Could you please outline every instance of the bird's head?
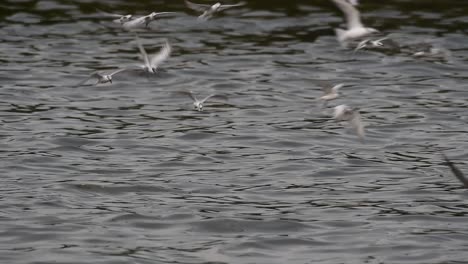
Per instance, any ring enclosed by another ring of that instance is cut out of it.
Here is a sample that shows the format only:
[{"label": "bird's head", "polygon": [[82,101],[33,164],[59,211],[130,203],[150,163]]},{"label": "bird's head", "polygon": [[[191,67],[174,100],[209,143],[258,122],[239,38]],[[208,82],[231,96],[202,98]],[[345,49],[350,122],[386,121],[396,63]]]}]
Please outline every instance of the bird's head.
[{"label": "bird's head", "polygon": [[194,108],[198,111],[201,111],[199,112],[203,111],[203,105],[202,103],[197,101],[197,102],[192,103],[194,104]]},{"label": "bird's head", "polygon": [[384,44],[380,41],[376,41],[375,43],[374,41],[374,45],[378,47],[382,47],[383,45]]},{"label": "bird's head", "polygon": [[125,15],[121,17],[118,19],[121,24],[122,22],[122,24],[131,20],[132,20],[132,18],[133,16],[129,14],[130,15]]},{"label": "bird's head", "polygon": [[215,11],[218,10],[221,5],[221,3],[220,4],[219,2],[215,4],[210,8]]}]

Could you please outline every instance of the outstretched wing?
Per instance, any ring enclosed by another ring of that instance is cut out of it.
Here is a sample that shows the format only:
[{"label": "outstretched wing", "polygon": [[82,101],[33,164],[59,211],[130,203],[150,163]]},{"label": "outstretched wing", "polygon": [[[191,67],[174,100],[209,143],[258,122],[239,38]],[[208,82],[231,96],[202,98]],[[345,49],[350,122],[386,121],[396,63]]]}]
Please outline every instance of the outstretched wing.
[{"label": "outstretched wing", "polygon": [[99,79],[102,75],[98,72],[93,72],[89,77],[82,81],[76,84],[76,86],[81,86],[85,84],[90,80],[93,78]]},{"label": "outstretched wing", "polygon": [[358,44],[354,50],[353,53],[354,54],[359,50],[360,50],[367,46],[367,44],[370,40],[371,39],[366,39],[362,41],[358,43]]},{"label": "outstretched wing", "polygon": [[121,68],[113,72],[108,74],[108,75],[112,76],[123,71],[128,70],[128,68]]},{"label": "outstretched wing", "polygon": [[337,91],[345,85],[342,83],[335,85],[331,88],[334,92],[339,92]]},{"label": "outstretched wing", "polygon": [[177,12],[157,12],[156,14],[156,11],[153,15],[154,19],[155,18],[162,16],[177,14]]},{"label": "outstretched wing", "polygon": [[207,101],[207,100],[211,98],[225,100],[225,101],[229,99],[224,95],[212,94],[206,97],[202,100],[201,101],[202,104]]},{"label": "outstretched wing", "polygon": [[347,23],[348,30],[356,27],[363,27],[363,25],[360,19],[360,14],[358,10],[352,5],[344,0],[332,0],[339,9],[344,13]]},{"label": "outstretched wing", "polygon": [[97,9],[99,12],[99,14],[110,17],[120,18],[128,15],[123,15],[119,14],[111,13]]},{"label": "outstretched wing", "polygon": [[187,91],[183,90],[185,91],[179,91],[176,93],[186,95],[190,97],[194,102],[198,101],[198,100],[192,92],[193,91]]},{"label": "outstretched wing", "polygon": [[240,3],[229,5],[222,5],[217,9],[220,11],[230,8],[234,7],[243,6],[247,3],[245,2],[238,2]]},{"label": "outstretched wing", "polygon": [[157,69],[160,64],[164,61],[167,60],[171,53],[172,49],[172,48],[168,40],[166,40],[164,45],[158,53],[151,58],[150,64],[153,69]]},{"label": "outstretched wing", "polygon": [[363,139],[365,134],[364,130],[364,126],[362,120],[361,121],[361,116],[358,110],[354,110],[352,119],[350,120],[351,124],[356,131],[357,135],[362,139]]},{"label": "outstretched wing", "polygon": [[199,4],[193,3],[187,0],[184,0],[186,5],[191,9],[199,12],[203,12],[212,7],[210,6],[212,5]]},{"label": "outstretched wing", "polygon": [[148,58],[148,56],[140,40],[136,34],[136,40],[139,50],[143,57],[145,66],[148,68],[151,68],[151,66],[150,62]]},{"label": "outstretched wing", "polygon": [[463,183],[464,187],[468,188],[468,180],[460,170],[443,154],[442,154],[445,160],[445,164],[450,167],[450,168],[452,172],[457,178],[458,179]]}]

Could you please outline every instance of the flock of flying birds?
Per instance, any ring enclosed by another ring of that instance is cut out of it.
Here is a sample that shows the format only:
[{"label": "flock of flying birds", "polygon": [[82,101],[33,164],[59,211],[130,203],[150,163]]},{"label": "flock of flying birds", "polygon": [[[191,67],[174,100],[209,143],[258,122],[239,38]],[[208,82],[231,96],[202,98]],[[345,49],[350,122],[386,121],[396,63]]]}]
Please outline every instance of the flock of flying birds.
[{"label": "flock of flying birds", "polygon": [[[162,63],[168,59],[172,51],[172,47],[167,39],[158,53],[152,56],[148,55],[135,31],[136,42],[144,63],[141,64],[118,69],[108,73],[98,71],[91,74],[88,78],[77,84],[79,86],[87,84],[93,79],[95,80],[94,85],[112,83],[113,76],[126,71],[140,70],[149,74],[155,74]],[[177,14],[174,12],[153,12],[147,15],[136,17],[130,14],[124,15],[108,13],[109,12],[100,11],[101,14],[106,16],[116,18],[112,21],[121,25],[123,29],[131,31],[143,28],[148,28],[149,24],[159,18]],[[229,8],[241,6],[245,5],[245,2],[229,5],[225,5],[218,2],[213,5],[199,4],[184,0],[187,7],[201,14],[197,17],[199,21],[205,21],[211,18],[217,13]],[[203,104],[210,99],[216,99],[227,100],[226,95],[211,94],[200,100],[190,91],[181,91],[177,93],[188,95],[193,101],[193,105],[196,110],[201,111],[203,110]]]},{"label": "flock of flying birds", "polygon": [[[360,13],[355,6],[359,5],[358,0],[331,0],[344,15],[347,25],[347,29],[336,28],[335,31],[338,42],[345,48],[355,44],[353,54],[360,50],[371,47],[380,47],[384,46],[384,41],[389,40],[388,36],[376,38],[372,38],[374,34],[381,33],[377,29],[364,26],[360,17]],[[172,48],[167,39],[158,53],[152,56],[148,55],[136,33],[135,34],[136,42],[143,59],[143,63],[132,67],[121,68],[109,73],[95,72],[89,77],[78,85],[83,85],[87,83],[92,79],[96,80],[95,85],[107,83],[112,83],[112,76],[128,70],[141,70],[150,74],[155,74],[162,63],[169,58]],[[153,12],[149,15],[137,17],[130,14],[125,15],[113,14],[101,11],[102,14],[114,18],[114,22],[119,23],[123,29],[131,31],[142,28],[147,28],[150,23],[160,18],[176,14],[175,12]],[[359,137],[363,140],[365,134],[362,119],[358,109],[343,104],[334,107],[334,119],[338,121],[348,121],[354,129]],[[184,0],[187,7],[199,13],[198,20],[205,21],[211,18],[217,13],[227,9],[242,6],[246,4],[245,2],[229,5],[225,5],[218,2],[212,5],[199,4]],[[204,103],[210,99],[216,99],[227,100],[227,96],[216,94],[212,94],[200,100],[190,91],[181,91],[177,93],[188,95],[193,101],[194,110],[202,111]],[[336,99],[339,95],[339,90],[345,84],[338,84],[334,86],[324,87],[324,95],[319,98],[323,103],[325,107],[329,101]],[[459,180],[463,183],[464,187],[468,188],[468,181],[460,170],[443,154],[446,164],[452,171]],[[428,51],[418,51],[413,53],[414,56],[423,56],[427,54],[432,55],[439,51],[433,48]]]}]

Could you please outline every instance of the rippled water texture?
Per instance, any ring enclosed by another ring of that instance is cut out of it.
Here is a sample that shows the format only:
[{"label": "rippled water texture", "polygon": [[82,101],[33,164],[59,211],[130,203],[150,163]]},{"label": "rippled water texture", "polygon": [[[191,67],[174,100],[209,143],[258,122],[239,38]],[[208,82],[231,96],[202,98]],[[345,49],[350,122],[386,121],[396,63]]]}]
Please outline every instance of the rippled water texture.
[{"label": "rippled water texture", "polygon": [[[467,117],[468,2],[457,0],[398,0],[390,1],[360,0],[365,25],[380,29],[404,48],[353,51],[340,46],[332,29],[343,25],[342,13],[329,1],[249,1],[246,6],[229,10],[205,23],[197,22],[195,13],[185,7],[183,1],[2,0],[0,4],[0,112],[1,116],[0,241],[0,264],[61,263],[125,264],[166,263],[466,263],[468,240],[467,192],[443,164],[440,152],[448,154],[461,170],[468,172]],[[110,19],[99,15],[98,10],[125,14],[146,14],[152,11],[176,11],[180,14],[156,22],[138,34],[149,53],[157,52],[166,37],[173,44],[173,54],[154,77],[129,71],[116,76],[112,85],[75,86],[95,71],[130,66],[140,62],[134,34],[123,30]],[[330,113],[332,107],[342,103],[359,108],[366,127],[366,139],[360,141],[349,124],[334,121]],[[190,98],[174,92],[189,89],[201,97],[214,93],[226,94],[230,100],[208,102],[203,112],[194,111]],[[322,109],[319,100],[322,82],[345,83],[339,98]],[[445,51],[440,56],[416,57],[411,54],[420,43]]]}]

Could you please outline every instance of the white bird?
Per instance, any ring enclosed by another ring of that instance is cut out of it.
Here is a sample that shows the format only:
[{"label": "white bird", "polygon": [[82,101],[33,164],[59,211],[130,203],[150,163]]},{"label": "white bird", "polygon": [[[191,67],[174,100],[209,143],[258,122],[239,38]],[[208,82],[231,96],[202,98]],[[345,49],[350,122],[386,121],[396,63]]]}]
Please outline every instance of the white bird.
[{"label": "white bird", "polygon": [[192,91],[181,91],[178,93],[184,94],[189,96],[193,101],[194,108],[198,111],[203,111],[203,105],[207,100],[212,98],[215,99],[228,100],[228,98],[224,95],[215,94],[211,94],[203,99],[202,100],[198,100],[196,96],[194,95]]},{"label": "white bird", "polygon": [[353,54],[357,52],[357,51],[365,48],[369,46],[369,43],[371,47],[381,47],[385,44],[382,43],[382,41],[388,39],[388,37],[383,37],[385,38],[382,38],[374,40],[370,39],[366,39],[358,43],[358,44],[354,50]]},{"label": "white bird", "polygon": [[245,4],[245,2],[241,2],[236,4],[230,5],[222,5],[222,4],[218,2],[213,5],[199,4],[193,3],[187,0],[185,0],[185,3],[189,8],[202,13],[198,18],[200,20],[207,20],[213,16],[214,14],[229,8],[246,5]]},{"label": "white bird", "polygon": [[336,28],[335,31],[337,38],[340,43],[343,43],[350,40],[367,36],[374,33],[379,32],[377,29],[366,27],[362,24],[359,11],[355,7],[345,0],[332,0],[335,4],[344,14],[346,19],[347,25],[347,30]]},{"label": "white bird", "polygon": [[156,54],[150,59],[139,39],[140,38],[136,37],[138,47],[143,58],[144,62],[144,64],[139,66],[141,68],[146,71],[150,73],[156,73],[156,71],[161,63],[168,59],[172,50],[172,48],[170,44],[166,38],[165,43],[159,52]]},{"label": "white bird", "polygon": [[125,15],[110,13],[100,10],[99,11],[100,13],[106,16],[111,17],[118,18],[112,21],[122,24],[129,21],[133,19],[133,15],[129,14]]},{"label": "white bird", "polygon": [[112,76],[128,69],[122,68],[117,70],[116,70],[113,72],[107,74],[102,72],[95,72],[92,74],[85,80],[78,84],[78,85],[82,85],[86,83],[88,81],[93,78],[97,78],[97,83],[96,81],[95,85],[100,84],[109,83],[107,82],[112,83]]},{"label": "white bird", "polygon": [[356,131],[357,135],[362,139],[364,138],[364,126],[362,122],[360,113],[357,109],[353,109],[350,107],[346,105],[339,105],[334,107],[334,119],[338,121],[346,121],[350,122],[352,126]]},{"label": "white bird", "polygon": [[149,24],[153,21],[162,16],[164,16],[170,14],[175,14],[175,12],[163,12],[155,13],[157,12],[152,12],[151,14],[133,19],[131,19],[122,23],[122,27],[127,30],[130,30],[144,27],[148,27]]},{"label": "white bird", "polygon": [[347,0],[351,5],[356,6],[359,4],[358,0]]},{"label": "white bird", "polygon": [[321,100],[328,101],[335,99],[339,96],[338,91],[338,90],[344,86],[344,85],[345,84],[341,83],[333,86],[327,86],[323,88],[324,95],[320,97]]}]

